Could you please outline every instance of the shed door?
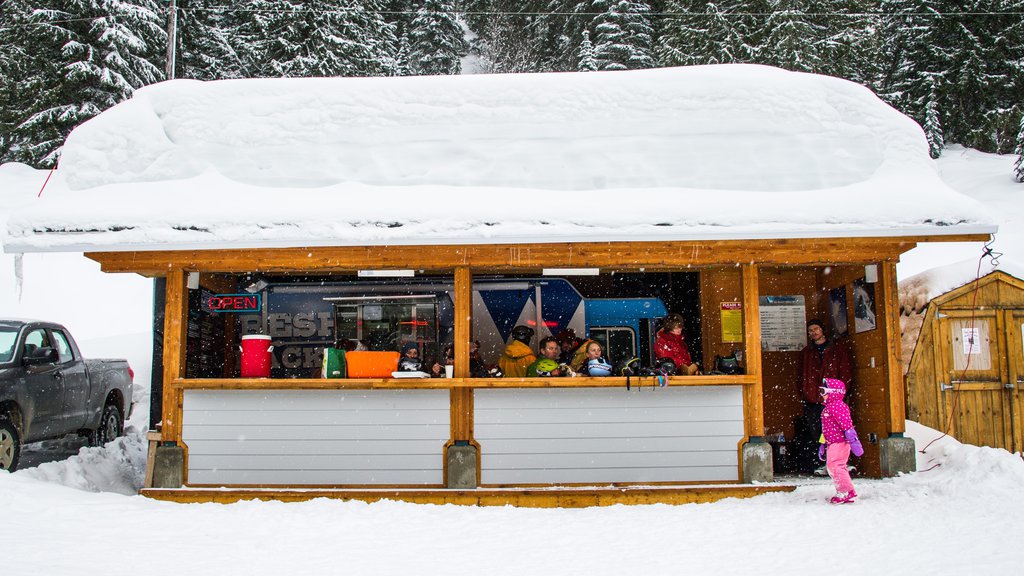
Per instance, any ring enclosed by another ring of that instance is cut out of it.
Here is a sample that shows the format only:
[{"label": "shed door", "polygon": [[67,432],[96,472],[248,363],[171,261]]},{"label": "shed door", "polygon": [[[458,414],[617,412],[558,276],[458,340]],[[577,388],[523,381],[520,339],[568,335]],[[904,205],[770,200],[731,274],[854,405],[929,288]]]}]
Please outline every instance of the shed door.
[{"label": "shed door", "polygon": [[949,433],[962,442],[1010,449],[1013,443],[1010,395],[1005,385],[1008,381],[1006,357],[1007,341],[1004,325],[1004,315],[995,310],[950,310],[939,321],[940,368],[937,372],[945,377],[939,382],[943,421],[950,424]]},{"label": "shed door", "polygon": [[1008,401],[1011,414],[1012,444],[1008,449],[1013,452],[1021,451],[1024,447],[1024,310],[1005,310],[1005,323],[1007,331],[1008,384],[1013,387],[1007,389]]}]

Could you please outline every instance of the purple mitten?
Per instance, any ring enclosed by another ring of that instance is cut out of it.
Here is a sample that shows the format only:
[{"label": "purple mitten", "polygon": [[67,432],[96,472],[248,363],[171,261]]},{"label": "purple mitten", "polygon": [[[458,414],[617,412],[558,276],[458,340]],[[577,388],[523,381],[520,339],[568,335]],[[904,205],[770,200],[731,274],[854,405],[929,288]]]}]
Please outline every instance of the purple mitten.
[{"label": "purple mitten", "polygon": [[864,452],[863,447],[854,428],[850,428],[844,432],[844,435],[851,447],[851,452],[858,457],[862,456]]},{"label": "purple mitten", "polygon": [[819,444],[818,456],[819,460],[824,461],[826,460],[826,444]]}]

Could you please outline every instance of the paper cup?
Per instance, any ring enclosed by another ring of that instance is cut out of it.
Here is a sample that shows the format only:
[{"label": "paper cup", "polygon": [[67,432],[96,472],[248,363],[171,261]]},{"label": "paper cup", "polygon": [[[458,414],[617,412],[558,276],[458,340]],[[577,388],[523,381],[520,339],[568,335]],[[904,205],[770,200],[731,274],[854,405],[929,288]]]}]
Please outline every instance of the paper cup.
[{"label": "paper cup", "polygon": [[454,365],[445,365],[444,367],[446,378],[453,378],[454,369]]}]

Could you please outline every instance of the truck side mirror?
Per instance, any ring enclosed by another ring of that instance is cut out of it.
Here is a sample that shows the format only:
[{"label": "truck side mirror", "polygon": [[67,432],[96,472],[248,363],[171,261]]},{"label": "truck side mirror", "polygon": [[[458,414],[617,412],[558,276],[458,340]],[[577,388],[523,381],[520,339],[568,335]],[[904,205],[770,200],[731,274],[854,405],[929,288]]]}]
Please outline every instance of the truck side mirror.
[{"label": "truck side mirror", "polygon": [[57,363],[59,356],[57,350],[52,347],[39,347],[34,350],[23,359],[23,364],[29,366],[49,364]]}]

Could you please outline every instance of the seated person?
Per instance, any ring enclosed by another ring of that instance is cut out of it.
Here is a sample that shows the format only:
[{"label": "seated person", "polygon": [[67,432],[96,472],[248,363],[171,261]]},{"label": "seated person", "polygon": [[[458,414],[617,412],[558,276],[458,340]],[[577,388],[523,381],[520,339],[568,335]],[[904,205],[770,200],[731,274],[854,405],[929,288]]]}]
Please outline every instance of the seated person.
[{"label": "seated person", "polygon": [[654,349],[655,358],[669,358],[675,362],[677,375],[693,375],[698,373],[699,368],[692,358],[683,337],[684,320],[680,314],[672,313],[665,318],[662,328],[657,333]]},{"label": "seated person", "polygon": [[542,339],[539,345],[539,358],[527,368],[526,377],[549,376],[564,376],[571,375],[568,366],[559,363],[561,352],[560,346],[556,338],[548,336]]},{"label": "seated person", "polygon": [[512,331],[512,341],[506,347],[498,362],[499,368],[505,377],[526,377],[527,368],[536,361],[537,357],[529,346],[534,334],[534,329],[524,325],[518,325]]},{"label": "seated person", "polygon": [[571,368],[575,371],[581,370],[584,363],[588,360],[587,351],[591,344],[597,344],[600,346],[597,342],[589,338],[587,338],[580,343],[574,350],[570,356],[571,359],[568,363]]},{"label": "seated person", "polygon": [[401,350],[401,355],[398,362],[397,370],[401,372],[415,372],[422,371],[422,362],[420,359],[418,345],[414,342],[409,341],[402,345]]},{"label": "seated person", "polygon": [[600,343],[590,340],[584,348],[585,356],[584,360],[581,364],[578,374],[582,376],[611,376],[612,366],[603,355],[603,349]]},{"label": "seated person", "polygon": [[454,365],[455,361],[454,356],[454,344],[445,344],[443,351],[443,359],[439,362],[433,362],[431,365],[431,377],[445,377],[445,371],[444,366],[450,365]]},{"label": "seated person", "polygon": [[572,361],[577,351],[584,342],[584,340],[577,336],[573,328],[567,328],[558,333],[558,340],[562,351],[561,362],[566,364],[573,365]]}]

